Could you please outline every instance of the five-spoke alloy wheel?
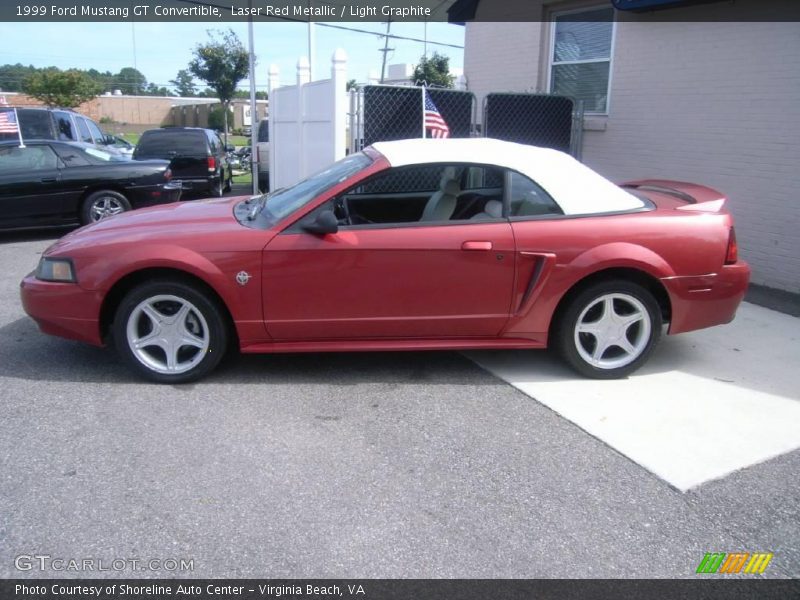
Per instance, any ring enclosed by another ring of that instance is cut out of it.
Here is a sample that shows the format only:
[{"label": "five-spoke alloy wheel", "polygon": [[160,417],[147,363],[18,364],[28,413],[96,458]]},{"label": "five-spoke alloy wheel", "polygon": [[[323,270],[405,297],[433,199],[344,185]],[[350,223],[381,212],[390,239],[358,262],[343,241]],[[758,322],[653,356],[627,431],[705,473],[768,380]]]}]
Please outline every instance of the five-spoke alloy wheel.
[{"label": "five-spoke alloy wheel", "polygon": [[194,380],[211,371],[221,359],[227,344],[227,332],[221,312],[215,301],[197,287],[183,282],[154,281],[135,288],[125,296],[118,309],[114,324],[114,335],[117,348],[128,364],[151,379],[159,382],[178,383]]},{"label": "five-spoke alloy wheel", "polygon": [[608,379],[627,376],[645,362],[660,336],[662,324],[660,308],[650,292],[635,283],[624,281],[607,281],[590,286],[578,294],[567,307],[558,324],[555,334],[555,345],[570,365],[580,373],[590,377]]}]

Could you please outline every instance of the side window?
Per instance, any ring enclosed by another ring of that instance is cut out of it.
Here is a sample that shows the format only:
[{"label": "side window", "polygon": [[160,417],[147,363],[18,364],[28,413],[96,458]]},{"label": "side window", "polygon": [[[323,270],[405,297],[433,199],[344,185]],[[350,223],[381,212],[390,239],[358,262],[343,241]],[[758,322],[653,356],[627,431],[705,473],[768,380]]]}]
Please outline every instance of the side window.
[{"label": "side window", "polygon": [[97,125],[92,121],[86,118],[86,123],[91,134],[94,139],[94,144],[104,144],[104,135]]},{"label": "side window", "polygon": [[87,125],[85,119],[79,117],[75,118],[78,127],[80,139],[81,141],[89,143],[93,143],[93,141]]},{"label": "side window", "polygon": [[522,218],[541,215],[564,214],[561,209],[547,192],[537,184],[527,177],[519,173],[511,171],[509,175],[509,192],[510,214],[512,218]]},{"label": "side window", "polygon": [[503,173],[500,169],[478,165],[452,164],[440,164],[394,168],[370,179],[333,200],[333,209],[342,226],[352,226],[382,224],[395,225],[416,223],[425,224],[460,221],[501,219],[503,215]]},{"label": "side window", "polygon": [[72,141],[77,141],[77,134],[74,129],[70,113],[62,111],[54,111],[53,115],[55,119],[57,131],[57,136],[59,140]]},{"label": "side window", "polygon": [[53,169],[58,167],[58,158],[52,149],[48,146],[28,146],[21,148],[17,146],[0,148],[0,173],[9,173],[17,171],[31,171],[49,169]]},{"label": "side window", "polygon": [[216,155],[219,151],[220,147],[218,144],[218,137],[214,132],[207,132],[207,137],[210,150],[212,155]]},{"label": "side window", "polygon": [[64,163],[68,167],[84,166],[92,164],[85,156],[83,153],[76,148],[70,147],[66,145],[58,145],[53,148]]},{"label": "side window", "polygon": [[265,143],[269,142],[269,120],[264,120],[259,123],[257,138],[257,143]]}]

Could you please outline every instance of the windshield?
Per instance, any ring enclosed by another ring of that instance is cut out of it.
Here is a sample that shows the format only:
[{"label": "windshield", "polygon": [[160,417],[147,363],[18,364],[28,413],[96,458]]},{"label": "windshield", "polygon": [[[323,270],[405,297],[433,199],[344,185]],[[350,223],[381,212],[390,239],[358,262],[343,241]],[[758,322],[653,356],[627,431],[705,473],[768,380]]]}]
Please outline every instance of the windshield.
[{"label": "windshield", "polygon": [[356,153],[348,156],[334,163],[325,169],[290,187],[278,190],[269,195],[267,201],[264,205],[264,214],[271,222],[276,222],[286,217],[313,199],[326,190],[344,181],[370,164],[372,160],[362,153]]}]

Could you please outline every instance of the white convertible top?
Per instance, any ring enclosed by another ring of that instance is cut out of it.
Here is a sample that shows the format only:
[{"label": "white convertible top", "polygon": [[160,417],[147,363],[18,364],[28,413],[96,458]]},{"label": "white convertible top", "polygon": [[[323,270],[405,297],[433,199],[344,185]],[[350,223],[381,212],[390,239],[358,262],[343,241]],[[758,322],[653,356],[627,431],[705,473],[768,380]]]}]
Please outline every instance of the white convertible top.
[{"label": "white convertible top", "polygon": [[486,138],[442,139],[424,139],[420,138],[376,143],[371,146],[385,157],[393,167],[429,163],[476,163],[496,166],[513,170],[527,176],[547,191],[567,215],[591,214],[629,210],[644,207],[642,200],[625,191],[567,154],[551,149]]}]

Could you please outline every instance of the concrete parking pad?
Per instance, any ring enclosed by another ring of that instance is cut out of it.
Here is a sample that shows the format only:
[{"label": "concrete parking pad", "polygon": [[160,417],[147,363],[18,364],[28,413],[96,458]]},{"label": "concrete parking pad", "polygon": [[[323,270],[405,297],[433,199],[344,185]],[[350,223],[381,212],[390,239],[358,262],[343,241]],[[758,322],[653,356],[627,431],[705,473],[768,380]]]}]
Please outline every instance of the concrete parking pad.
[{"label": "concrete parking pad", "polygon": [[516,351],[468,353],[470,358],[497,376],[542,403],[682,491],[800,447],[800,319],[745,302],[732,324],[689,334],[664,338],[649,362],[641,371],[624,380],[598,381],[579,378],[548,353]]}]

